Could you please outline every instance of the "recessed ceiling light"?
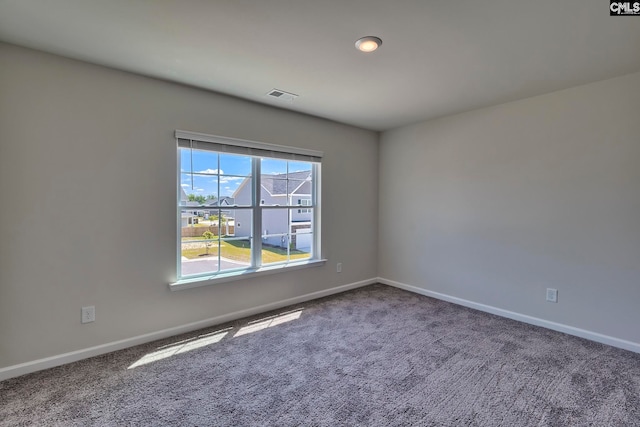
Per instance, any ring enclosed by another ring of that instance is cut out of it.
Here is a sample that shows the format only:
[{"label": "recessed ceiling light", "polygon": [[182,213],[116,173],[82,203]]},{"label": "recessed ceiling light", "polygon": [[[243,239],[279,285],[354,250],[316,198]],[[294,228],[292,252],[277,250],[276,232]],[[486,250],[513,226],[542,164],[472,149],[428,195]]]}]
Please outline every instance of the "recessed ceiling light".
[{"label": "recessed ceiling light", "polygon": [[382,44],[382,40],[380,38],[372,36],[367,36],[359,39],[354,43],[357,49],[363,52],[369,53],[374,51]]}]

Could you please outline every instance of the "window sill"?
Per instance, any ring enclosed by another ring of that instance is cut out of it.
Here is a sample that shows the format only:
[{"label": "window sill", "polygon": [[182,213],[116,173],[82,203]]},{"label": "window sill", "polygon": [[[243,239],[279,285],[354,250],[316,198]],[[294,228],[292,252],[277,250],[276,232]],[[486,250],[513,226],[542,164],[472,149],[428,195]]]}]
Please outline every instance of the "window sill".
[{"label": "window sill", "polygon": [[293,262],[285,264],[272,265],[253,269],[224,273],[208,276],[202,276],[194,278],[179,280],[169,285],[170,290],[175,291],[234,281],[247,279],[257,277],[289,271],[297,270],[306,268],[322,266],[326,263],[327,259],[321,259],[317,260],[311,260],[300,262]]}]

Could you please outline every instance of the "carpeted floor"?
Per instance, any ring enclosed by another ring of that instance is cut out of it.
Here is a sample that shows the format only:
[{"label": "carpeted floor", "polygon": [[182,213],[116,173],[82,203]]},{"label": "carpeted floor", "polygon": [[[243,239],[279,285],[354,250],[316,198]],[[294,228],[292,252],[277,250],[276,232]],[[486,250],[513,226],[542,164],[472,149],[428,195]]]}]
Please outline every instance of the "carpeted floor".
[{"label": "carpeted floor", "polygon": [[439,301],[382,285],[374,285],[264,315],[101,356],[0,383],[0,425],[154,426],[165,425],[194,426],[340,425],[499,426],[640,426],[640,355]]}]

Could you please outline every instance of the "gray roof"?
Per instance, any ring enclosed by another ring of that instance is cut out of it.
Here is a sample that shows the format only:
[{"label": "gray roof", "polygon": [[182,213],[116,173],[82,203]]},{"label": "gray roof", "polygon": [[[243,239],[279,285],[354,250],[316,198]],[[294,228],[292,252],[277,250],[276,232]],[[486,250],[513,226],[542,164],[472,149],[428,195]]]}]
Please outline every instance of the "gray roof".
[{"label": "gray roof", "polygon": [[228,206],[232,205],[236,202],[235,201],[233,197],[231,197],[225,196],[218,199],[209,201],[206,204],[206,206],[213,207],[224,206]]},{"label": "gray roof", "polygon": [[261,175],[261,185],[272,195],[295,194],[311,194],[311,185],[310,181],[305,181],[311,177],[311,171],[303,171],[299,172],[291,172],[288,174],[281,174]]}]

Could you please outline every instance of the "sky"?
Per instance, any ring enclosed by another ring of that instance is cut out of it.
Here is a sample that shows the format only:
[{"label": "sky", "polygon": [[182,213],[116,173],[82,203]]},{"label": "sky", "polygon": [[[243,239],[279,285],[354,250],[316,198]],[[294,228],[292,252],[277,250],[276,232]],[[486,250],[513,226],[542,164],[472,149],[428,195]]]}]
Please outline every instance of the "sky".
[{"label": "sky", "polygon": [[[231,196],[247,176],[251,176],[251,156],[228,154],[220,154],[213,152],[180,148],[180,161],[181,169],[180,184],[187,194],[221,197]],[[261,168],[262,174],[283,174],[287,172],[287,167],[290,172],[302,171],[311,169],[311,163],[290,161],[275,159],[262,159]],[[218,194],[218,183],[220,189]]]}]

